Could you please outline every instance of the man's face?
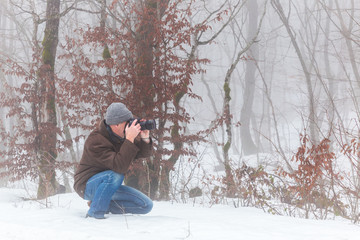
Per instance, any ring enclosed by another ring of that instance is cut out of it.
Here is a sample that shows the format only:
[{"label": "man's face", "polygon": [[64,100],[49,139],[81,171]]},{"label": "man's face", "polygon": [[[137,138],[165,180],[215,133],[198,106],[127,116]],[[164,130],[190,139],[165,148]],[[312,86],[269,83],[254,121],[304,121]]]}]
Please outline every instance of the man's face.
[{"label": "man's face", "polygon": [[126,123],[127,122],[122,122],[124,123],[120,123],[116,125],[114,125],[113,129],[112,127],[113,132],[121,137],[124,137],[124,131]]}]

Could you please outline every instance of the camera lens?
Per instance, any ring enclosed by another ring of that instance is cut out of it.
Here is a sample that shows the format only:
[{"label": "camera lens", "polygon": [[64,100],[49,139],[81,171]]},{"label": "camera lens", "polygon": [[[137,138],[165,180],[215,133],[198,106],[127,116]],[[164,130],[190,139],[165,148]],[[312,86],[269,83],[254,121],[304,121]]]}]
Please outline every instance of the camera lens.
[{"label": "camera lens", "polygon": [[[142,119],[136,119],[138,120],[136,124],[140,124],[141,128],[141,130],[151,130],[156,128],[156,123],[154,119],[150,120],[143,121],[139,121]],[[132,124],[135,119],[130,119],[127,124],[130,125]]]},{"label": "camera lens", "polygon": [[[144,122],[144,129],[141,130],[151,130],[156,128],[156,124],[155,120],[148,120]],[[143,126],[140,127],[143,128]]]}]

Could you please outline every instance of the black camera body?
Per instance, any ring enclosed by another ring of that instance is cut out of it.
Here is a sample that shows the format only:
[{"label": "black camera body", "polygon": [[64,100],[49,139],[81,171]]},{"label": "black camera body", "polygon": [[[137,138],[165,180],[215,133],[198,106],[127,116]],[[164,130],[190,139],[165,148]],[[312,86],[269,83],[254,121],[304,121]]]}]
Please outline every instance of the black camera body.
[{"label": "black camera body", "polygon": [[151,130],[156,128],[156,123],[154,119],[142,121],[141,120],[140,118],[133,118],[129,120],[128,120],[127,124],[131,125],[133,122],[133,121],[137,119],[137,121],[136,125],[139,124],[140,124],[141,128],[141,130]]}]

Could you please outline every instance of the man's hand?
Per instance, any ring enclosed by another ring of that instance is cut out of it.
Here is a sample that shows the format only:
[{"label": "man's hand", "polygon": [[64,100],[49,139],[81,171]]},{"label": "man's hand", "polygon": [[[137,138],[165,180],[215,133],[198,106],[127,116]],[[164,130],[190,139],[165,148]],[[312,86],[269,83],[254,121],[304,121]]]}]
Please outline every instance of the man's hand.
[{"label": "man's hand", "polygon": [[137,124],[137,119],[135,119],[130,126],[128,124],[125,129],[126,140],[127,138],[130,142],[134,143],[134,140],[138,135],[141,131],[141,127],[140,124]]},{"label": "man's hand", "polygon": [[148,130],[143,130],[140,132],[140,136],[142,140],[143,141],[147,143],[150,143],[150,131]]},{"label": "man's hand", "polygon": [[[140,131],[140,136],[142,140],[143,141],[147,143],[150,143],[150,130],[144,130]],[[145,121],[143,118],[141,121]]]}]

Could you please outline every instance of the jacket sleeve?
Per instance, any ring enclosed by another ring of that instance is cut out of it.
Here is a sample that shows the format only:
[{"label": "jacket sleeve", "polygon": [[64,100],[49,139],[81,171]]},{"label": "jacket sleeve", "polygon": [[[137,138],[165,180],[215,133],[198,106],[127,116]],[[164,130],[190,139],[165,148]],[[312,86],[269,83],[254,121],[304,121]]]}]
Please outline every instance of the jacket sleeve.
[{"label": "jacket sleeve", "polygon": [[134,144],[127,140],[121,145],[120,149],[117,153],[116,150],[109,140],[105,138],[100,138],[96,136],[94,137],[89,137],[88,140],[89,142],[85,144],[88,147],[84,150],[87,151],[88,157],[91,159],[100,167],[106,168],[122,174],[126,173],[131,163],[137,155],[140,149]]},{"label": "jacket sleeve", "polygon": [[151,156],[152,155],[152,151],[153,147],[152,144],[152,140],[150,137],[150,143],[145,143],[144,141],[140,140],[139,140],[135,142],[136,146],[138,146],[139,150],[135,158],[146,158]]}]

